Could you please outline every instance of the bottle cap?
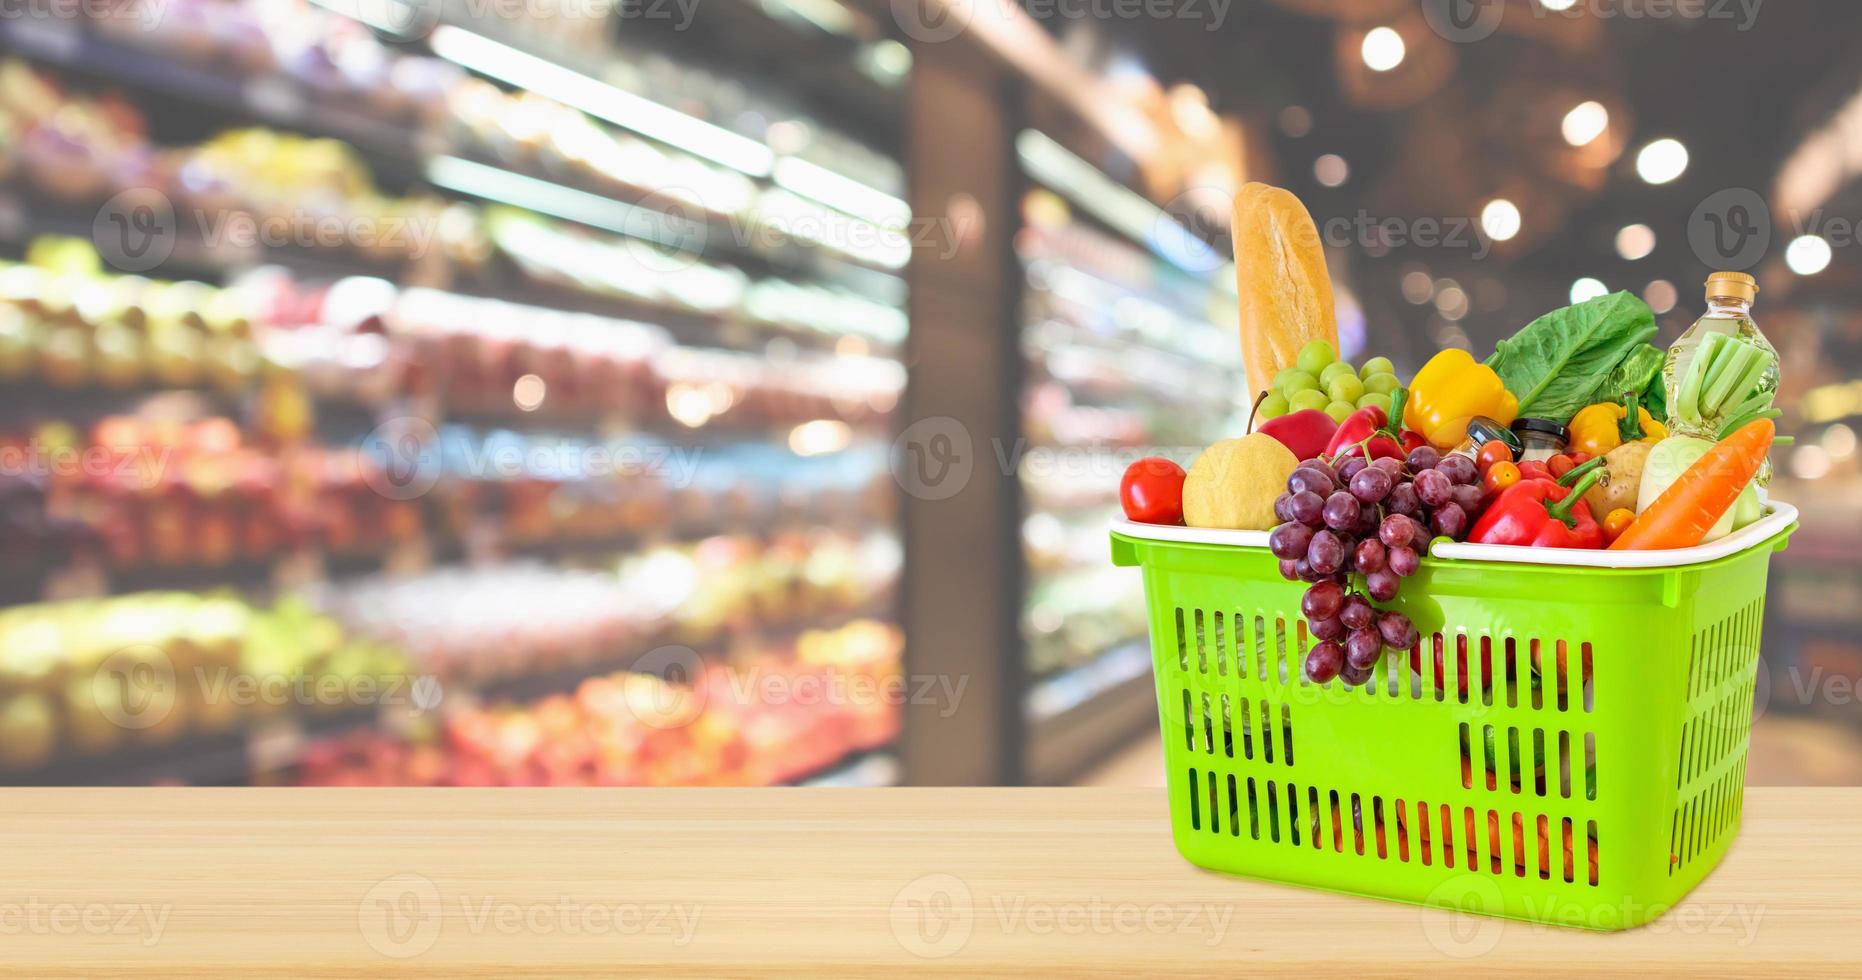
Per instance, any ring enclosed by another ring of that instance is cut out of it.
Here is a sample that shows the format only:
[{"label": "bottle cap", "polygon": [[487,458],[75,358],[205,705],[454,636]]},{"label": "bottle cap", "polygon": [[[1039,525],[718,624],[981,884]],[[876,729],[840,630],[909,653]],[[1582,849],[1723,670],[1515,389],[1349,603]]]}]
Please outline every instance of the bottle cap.
[{"label": "bottle cap", "polygon": [[1568,439],[1568,429],[1563,425],[1553,420],[1540,418],[1520,418],[1513,423],[1512,430],[1517,434],[1534,433],[1552,436],[1562,441]]},{"label": "bottle cap", "polygon": [[1744,301],[1748,303],[1753,302],[1760,290],[1756,279],[1749,274],[1734,272],[1717,272],[1710,275],[1706,283],[1706,296],[1709,302],[1716,298],[1730,298]]}]

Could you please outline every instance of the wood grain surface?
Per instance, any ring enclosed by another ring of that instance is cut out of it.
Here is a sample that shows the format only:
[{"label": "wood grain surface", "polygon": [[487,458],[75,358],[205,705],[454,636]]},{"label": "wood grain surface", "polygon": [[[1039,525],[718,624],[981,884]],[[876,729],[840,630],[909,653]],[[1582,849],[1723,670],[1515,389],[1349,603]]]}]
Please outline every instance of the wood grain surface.
[{"label": "wood grain surface", "polygon": [[365,976],[406,973],[455,977],[526,975],[879,976],[890,974],[1140,976],[1184,975],[1649,972],[1756,975],[1856,974],[1862,916],[1862,789],[1750,789],[1742,835],[1719,870],[1666,917],[1643,929],[1606,936],[1339,896],[1205,873],[1184,863],[1171,845],[1161,790],[1063,789],[711,790],[9,790],[1,798],[0,970],[24,975]]}]

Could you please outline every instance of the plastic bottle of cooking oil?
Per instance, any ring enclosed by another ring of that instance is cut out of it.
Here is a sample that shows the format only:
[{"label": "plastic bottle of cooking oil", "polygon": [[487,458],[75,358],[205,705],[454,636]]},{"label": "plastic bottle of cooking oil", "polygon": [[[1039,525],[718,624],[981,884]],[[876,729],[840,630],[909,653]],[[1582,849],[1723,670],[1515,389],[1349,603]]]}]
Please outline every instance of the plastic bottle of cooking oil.
[{"label": "plastic bottle of cooking oil", "polygon": [[[1716,442],[1721,438],[1718,428],[1728,420],[1720,418],[1682,419],[1675,412],[1681,386],[1702,342],[1712,333],[1730,334],[1771,354],[1772,363],[1751,393],[1775,394],[1779,383],[1777,351],[1758,329],[1752,317],[1752,308],[1759,290],[1756,279],[1748,274],[1733,272],[1718,272],[1709,276],[1706,285],[1707,312],[1670,347],[1664,366],[1664,383],[1671,415],[1668,426],[1672,432]],[[1761,470],[1760,486],[1769,483],[1770,464],[1768,460]]]}]

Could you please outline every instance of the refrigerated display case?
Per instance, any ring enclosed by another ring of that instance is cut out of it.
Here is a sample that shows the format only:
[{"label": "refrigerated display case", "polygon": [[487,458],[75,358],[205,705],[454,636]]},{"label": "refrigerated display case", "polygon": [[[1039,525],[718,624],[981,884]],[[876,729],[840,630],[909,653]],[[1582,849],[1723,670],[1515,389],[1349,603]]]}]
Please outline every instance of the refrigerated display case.
[{"label": "refrigerated display case", "polygon": [[[898,501],[885,456],[905,384],[907,220],[898,132],[884,131],[910,58],[869,21],[830,35],[734,0],[714,15],[728,26],[781,32],[788,50],[813,53],[808,71],[733,61],[654,25],[507,23],[444,4],[431,28],[393,38],[359,6],[212,0],[140,28],[133,18],[14,18],[0,25],[0,446],[8,464],[0,481],[0,781],[12,783],[746,783],[893,780],[898,704],[874,699],[828,705],[758,693],[820,683],[876,684],[900,672]],[[711,701],[702,718],[669,721],[654,706],[699,691]]]},{"label": "refrigerated display case", "polygon": [[1105,558],[1104,529],[1118,511],[1118,478],[1133,460],[1163,455],[1187,467],[1205,446],[1245,427],[1249,407],[1234,324],[1238,322],[1233,268],[1218,250],[1171,216],[1037,130],[1021,131],[1016,156],[1028,181],[1014,244],[1020,267],[1021,434],[1025,447],[1016,466],[1024,509],[1020,525],[1025,569],[1019,639],[1025,680],[1026,775],[1034,783],[1067,779],[1146,726],[1151,718],[1150,660],[1141,580],[1129,570],[1112,568]]}]

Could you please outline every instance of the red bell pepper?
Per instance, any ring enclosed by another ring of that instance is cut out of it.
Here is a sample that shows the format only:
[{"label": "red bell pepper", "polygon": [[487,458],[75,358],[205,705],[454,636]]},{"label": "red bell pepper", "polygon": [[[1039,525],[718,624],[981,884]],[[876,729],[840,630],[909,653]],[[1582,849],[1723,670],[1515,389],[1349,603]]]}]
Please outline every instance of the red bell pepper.
[{"label": "red bell pepper", "polygon": [[[1572,487],[1544,479],[1524,480],[1501,492],[1486,509],[1468,537],[1471,543],[1575,549],[1601,549],[1605,545],[1603,532],[1582,497],[1604,474],[1587,463],[1588,468]],[[1577,469],[1566,476],[1578,475]]]},{"label": "red bell pepper", "polygon": [[1334,459],[1363,455],[1366,459],[1389,458],[1407,459],[1409,452],[1427,443],[1419,433],[1401,430],[1401,421],[1408,394],[1407,389],[1399,388],[1392,395],[1392,412],[1387,414],[1377,406],[1362,408],[1352,414],[1340,425],[1325,449],[1325,455]]},{"label": "red bell pepper", "polygon": [[1322,410],[1307,409],[1269,420],[1261,424],[1256,431],[1270,435],[1289,449],[1297,460],[1303,461],[1317,457],[1326,451],[1339,425]]}]

